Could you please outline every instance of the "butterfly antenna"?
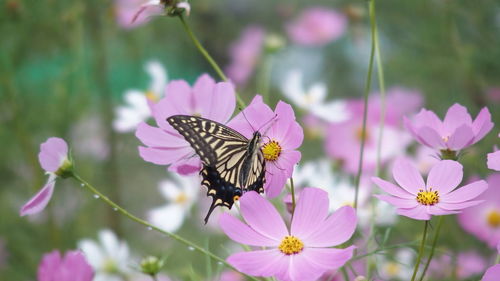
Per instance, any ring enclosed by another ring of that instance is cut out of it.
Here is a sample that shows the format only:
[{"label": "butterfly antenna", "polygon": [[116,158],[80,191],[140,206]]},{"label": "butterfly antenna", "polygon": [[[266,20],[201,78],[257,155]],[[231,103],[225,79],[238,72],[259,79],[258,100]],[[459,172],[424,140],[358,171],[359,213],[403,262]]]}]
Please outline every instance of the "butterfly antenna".
[{"label": "butterfly antenna", "polygon": [[253,132],[256,132],[255,128],[254,128],[247,118],[243,109],[241,112],[243,115],[245,119],[251,128],[252,128]]},{"label": "butterfly antenna", "polygon": [[[264,127],[269,124],[272,123],[276,122],[278,120],[277,118],[277,114],[275,114],[274,117],[273,117],[265,123],[259,128],[259,131]],[[267,131],[270,129],[272,124],[267,127],[266,131],[263,132],[262,135],[266,135]]]},{"label": "butterfly antenna", "polygon": [[215,198],[212,202],[212,203],[208,212],[204,220],[205,224],[206,225],[211,214],[215,209],[216,208],[215,201],[216,201]]}]

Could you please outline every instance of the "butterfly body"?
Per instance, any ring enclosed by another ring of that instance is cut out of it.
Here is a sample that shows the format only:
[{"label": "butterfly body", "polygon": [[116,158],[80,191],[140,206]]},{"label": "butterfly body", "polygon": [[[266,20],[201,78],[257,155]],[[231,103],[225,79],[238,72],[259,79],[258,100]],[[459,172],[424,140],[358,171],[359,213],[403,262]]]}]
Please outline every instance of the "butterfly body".
[{"label": "butterfly body", "polygon": [[184,115],[175,115],[167,118],[167,122],[182,135],[195,151],[203,163],[203,167],[200,172],[202,179],[202,185],[207,187],[207,195],[213,198],[212,204],[205,219],[205,224],[216,206],[224,206],[231,208],[234,202],[245,192],[251,190],[263,193],[265,180],[265,162],[263,154],[260,148],[261,136],[260,132],[256,131],[250,140],[233,129],[214,121],[199,117]]}]

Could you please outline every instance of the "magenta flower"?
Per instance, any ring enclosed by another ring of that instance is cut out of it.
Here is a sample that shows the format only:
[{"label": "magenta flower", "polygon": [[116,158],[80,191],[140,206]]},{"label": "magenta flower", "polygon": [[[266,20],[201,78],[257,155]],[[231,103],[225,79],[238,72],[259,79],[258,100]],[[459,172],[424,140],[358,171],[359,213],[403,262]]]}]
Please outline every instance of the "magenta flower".
[{"label": "magenta flower", "polygon": [[[343,170],[349,173],[353,174],[357,173],[360,154],[360,147],[362,139],[362,127],[364,103],[361,99],[348,101],[347,105],[351,118],[342,122],[329,124],[325,144],[326,151],[330,157],[341,161]],[[393,106],[387,106],[384,131],[381,147],[381,160],[383,165],[395,157],[405,153],[407,147],[411,141],[411,136],[400,127],[400,121],[403,115],[414,111],[422,104],[422,97],[419,92],[397,87],[388,90],[386,101],[386,105],[398,104],[397,108]],[[375,171],[377,160],[381,107],[381,101],[379,95],[372,95],[369,100],[368,106],[367,125],[365,137],[365,145],[363,166],[363,170],[367,172]]]},{"label": "magenta flower", "polygon": [[315,280],[328,270],[333,270],[341,267],[352,257],[354,246],[343,249],[331,248],[331,246],[340,245],[349,239],[355,231],[357,218],[354,209],[349,206],[342,207],[328,217],[328,195],[325,191],[315,188],[306,188],[301,192],[289,230],[273,205],[255,192],[247,192],[240,198],[241,214],[247,224],[226,213],[222,214],[219,221],[222,229],[231,239],[239,243],[260,247],[264,247],[268,249],[242,252],[231,255],[227,260],[234,267],[245,274],[268,277],[273,276],[281,280],[299,281]]},{"label": "magenta flower", "polygon": [[61,257],[60,251],[54,250],[54,251],[44,255],[38,269],[37,277],[39,281],[92,281],[94,274],[92,268],[88,263],[82,253],[78,251],[68,251],[65,256]]},{"label": "magenta flower", "polygon": [[485,273],[481,281],[498,281],[498,277],[500,276],[500,264],[497,264],[489,268],[488,269]]},{"label": "magenta flower", "polygon": [[492,187],[476,199],[480,200],[484,200],[484,203],[465,210],[460,214],[458,216],[458,220],[461,226],[468,232],[480,240],[488,244],[491,248],[495,248],[500,240],[500,189],[498,188],[500,185],[500,174],[497,173],[492,175],[487,178],[488,185]]},{"label": "magenta flower", "polygon": [[432,215],[443,215],[459,213],[462,209],[476,205],[484,201],[481,200],[471,201],[488,188],[488,184],[483,180],[477,181],[469,184],[458,189],[454,189],[461,183],[463,175],[462,165],[455,161],[449,160],[442,160],[432,167],[427,178],[426,184],[415,166],[405,159],[397,159],[393,168],[393,176],[398,186],[376,177],[371,178],[373,182],[390,195],[375,195],[376,197],[397,207],[397,214],[420,220],[430,220]]},{"label": "magenta flower", "polygon": [[[500,171],[500,151],[494,151],[496,152],[489,153],[487,156],[487,164],[488,168],[493,170]],[[498,136],[500,137],[500,133]]]},{"label": "magenta flower", "polygon": [[466,108],[459,104],[455,104],[449,108],[443,122],[440,120],[434,112],[423,109],[414,117],[413,122],[405,117],[404,122],[405,126],[415,139],[422,144],[435,149],[453,151],[458,151],[471,145],[477,142],[485,136],[493,127],[491,120],[491,115],[486,107],[482,109],[474,121],[472,119]]},{"label": "magenta flower", "polygon": [[44,187],[26,203],[22,207],[20,210],[20,215],[22,216],[35,214],[42,211],[46,207],[52,196],[55,184],[55,181],[58,176],[66,176],[66,173],[70,170],[72,165],[68,157],[68,144],[61,138],[52,137],[40,145],[40,151],[38,156],[40,164],[49,176],[48,180]]},{"label": "magenta flower", "polygon": [[226,71],[231,81],[238,85],[244,85],[252,74],[256,66],[263,48],[264,38],[265,32],[260,26],[248,26],[242,33],[239,39],[231,45],[229,52],[231,60],[230,64],[227,66]]},{"label": "magenta flower", "polygon": [[324,45],[338,38],[343,35],[347,26],[347,18],[342,14],[332,9],[321,7],[314,7],[306,10],[294,21],[286,25],[286,29],[289,36],[294,43],[311,46],[319,46]]},{"label": "magenta flower", "polygon": [[303,131],[299,124],[295,121],[295,115],[292,108],[289,104],[279,101],[274,112],[267,105],[263,103],[261,96],[257,95],[253,100],[253,102],[227,124],[248,138],[251,138],[255,130],[261,130],[263,138],[262,150],[266,161],[266,182],[264,187],[266,191],[266,195],[270,198],[278,196],[283,188],[287,179],[292,176],[294,164],[297,164],[301,157],[301,153],[296,150],[302,143],[303,139]]},{"label": "magenta flower", "polygon": [[189,144],[166,120],[170,116],[178,114],[191,115],[195,115],[210,119],[222,123],[226,123],[233,113],[235,106],[235,92],[232,84],[224,82],[217,83],[209,76],[205,74],[199,77],[192,88],[184,80],[178,80],[170,82],[167,86],[167,93],[165,97],[153,106],[153,116],[155,119],[158,127],[151,126],[144,122],[137,127],[136,135],[142,142],[146,146],[140,146],[139,149],[140,156],[146,161],[159,165],[170,165],[169,170],[185,175],[200,171],[201,163],[199,158]]}]

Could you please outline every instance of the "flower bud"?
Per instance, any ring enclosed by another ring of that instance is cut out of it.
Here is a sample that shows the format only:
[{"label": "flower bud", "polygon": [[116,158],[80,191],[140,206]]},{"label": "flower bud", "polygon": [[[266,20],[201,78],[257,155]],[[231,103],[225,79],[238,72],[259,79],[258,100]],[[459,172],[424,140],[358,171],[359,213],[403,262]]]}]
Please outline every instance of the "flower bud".
[{"label": "flower bud", "polygon": [[140,266],[141,272],[152,276],[156,276],[164,265],[164,260],[158,258],[154,256],[148,256],[141,261]]}]

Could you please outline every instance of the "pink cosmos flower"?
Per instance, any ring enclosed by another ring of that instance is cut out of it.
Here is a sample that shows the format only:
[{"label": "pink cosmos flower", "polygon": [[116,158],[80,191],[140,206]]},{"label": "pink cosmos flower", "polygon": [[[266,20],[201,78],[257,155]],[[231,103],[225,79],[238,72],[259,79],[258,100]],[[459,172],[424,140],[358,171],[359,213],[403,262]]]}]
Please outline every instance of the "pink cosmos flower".
[{"label": "pink cosmos flower", "polygon": [[48,180],[44,187],[26,203],[22,207],[20,210],[20,215],[22,216],[35,214],[41,212],[46,207],[52,196],[57,176],[61,176],[71,167],[71,163],[68,159],[68,144],[61,138],[52,137],[40,145],[40,151],[38,156],[40,164],[49,176]]},{"label": "pink cosmos flower", "polygon": [[476,181],[460,188],[454,189],[461,183],[463,175],[462,165],[455,161],[447,160],[440,161],[432,167],[427,178],[426,184],[415,166],[405,159],[397,159],[394,165],[393,172],[393,176],[399,187],[393,184],[377,177],[372,178],[373,182],[390,195],[375,195],[376,197],[397,207],[397,214],[420,220],[430,220],[432,215],[443,215],[459,213],[462,209],[476,205],[484,201],[481,200],[471,201],[487,189],[488,185],[484,180]]},{"label": "pink cosmos flower", "polygon": [[286,25],[286,29],[289,36],[294,43],[311,46],[319,46],[324,45],[338,38],[344,34],[347,24],[347,18],[342,14],[332,9],[321,7],[312,7],[302,12],[296,20]]},{"label": "pink cosmos flower", "polygon": [[250,77],[253,71],[256,66],[263,48],[265,31],[259,26],[252,25],[246,28],[242,33],[239,39],[231,45],[229,52],[230,53],[231,63],[227,66],[226,71],[231,81],[238,85],[244,85]]},{"label": "pink cosmos flower", "polygon": [[472,119],[466,108],[459,104],[455,104],[448,109],[445,120],[441,121],[434,112],[423,109],[416,115],[412,121],[405,117],[404,122],[405,126],[415,139],[422,144],[432,148],[441,150],[458,151],[471,145],[477,142],[481,139],[492,129],[493,125],[491,121],[491,115],[486,107],[482,109],[474,121]]},{"label": "pink cosmos flower", "polygon": [[[343,170],[351,174],[357,173],[362,135],[362,127],[364,104],[361,99],[352,100],[347,103],[348,110],[351,118],[343,122],[330,124],[327,133],[325,144],[328,155],[341,161]],[[402,88],[392,88],[387,91],[386,102],[387,105],[398,104],[398,107],[390,106],[386,106],[386,114],[383,138],[381,148],[381,160],[383,164],[386,163],[398,155],[404,154],[407,147],[411,143],[411,138],[405,131],[400,128],[400,121],[404,114],[412,112],[418,108],[422,102],[422,98],[419,92]],[[381,98],[377,95],[372,95],[369,100],[368,105],[367,125],[365,139],[365,145],[363,166],[363,170],[367,172],[374,171],[376,167],[381,110]]]},{"label": "pink cosmos flower", "polygon": [[451,256],[446,254],[434,259],[430,265],[429,270],[429,274],[433,280],[440,280],[445,279],[451,276],[457,276],[459,280],[464,280],[480,274],[486,269],[487,263],[486,259],[476,252],[470,251],[468,252],[459,253],[456,258],[456,262],[453,261]]},{"label": "pink cosmos flower", "polygon": [[159,2],[161,1],[135,0],[115,0],[115,5],[116,19],[119,26],[125,29],[129,29],[137,27],[146,23],[150,20],[151,17],[158,15],[163,14],[164,10],[164,5]]},{"label": "pink cosmos flower", "polygon": [[136,136],[140,139],[145,146],[140,146],[139,149],[140,156],[146,161],[159,165],[170,165],[169,170],[185,175],[194,173],[199,171],[201,163],[199,158],[189,144],[166,120],[170,116],[178,114],[191,115],[195,115],[210,119],[222,123],[226,123],[233,113],[235,106],[235,92],[231,83],[223,82],[217,83],[209,76],[205,74],[198,78],[193,87],[190,87],[184,80],[179,80],[171,81],[167,86],[167,93],[165,97],[153,106],[153,116],[155,119],[158,127],[151,126],[144,122],[138,125],[136,132]]},{"label": "pink cosmos flower", "polygon": [[328,217],[328,196],[326,192],[316,188],[306,188],[302,192],[296,207],[289,231],[280,215],[273,205],[255,192],[247,192],[240,198],[241,214],[247,224],[228,214],[222,214],[220,218],[220,225],[224,232],[233,240],[239,243],[260,247],[268,247],[264,250],[242,252],[231,255],[227,260],[234,267],[245,274],[268,277],[273,276],[281,280],[299,281],[315,280],[328,270],[333,270],[341,267],[352,257],[354,246],[343,249],[331,248],[331,246],[340,245],[349,239],[355,231],[356,225],[356,215],[354,209],[349,206],[342,207]]},{"label": "pink cosmos flower", "polygon": [[63,258],[57,249],[53,251],[44,255],[38,269],[37,277],[39,281],[92,281],[94,274],[92,268],[88,263],[82,253],[78,251],[68,251]]},{"label": "pink cosmos flower", "polygon": [[497,264],[489,268],[488,269],[485,273],[481,281],[498,281],[498,277],[500,276],[500,264]]},{"label": "pink cosmos flower", "polygon": [[487,182],[491,187],[476,199],[480,200],[484,200],[484,203],[465,210],[460,214],[458,216],[459,223],[465,230],[480,240],[488,244],[492,248],[496,247],[500,239],[500,174],[493,174],[487,178]]},{"label": "pink cosmos flower", "polygon": [[297,164],[301,157],[301,153],[296,150],[302,143],[303,139],[303,131],[301,127],[295,120],[295,115],[292,108],[289,104],[279,101],[274,112],[263,102],[261,96],[257,95],[252,101],[250,105],[228,123],[228,125],[238,131],[246,137],[250,139],[255,131],[260,129],[263,137],[262,149],[266,163],[266,182],[264,187],[269,198],[273,198],[279,195],[287,179],[291,177],[294,165]]},{"label": "pink cosmos flower", "polygon": [[[489,153],[487,156],[487,164],[488,168],[493,170],[500,171],[500,151],[495,151],[497,152]],[[500,134],[497,136],[500,137]]]}]

